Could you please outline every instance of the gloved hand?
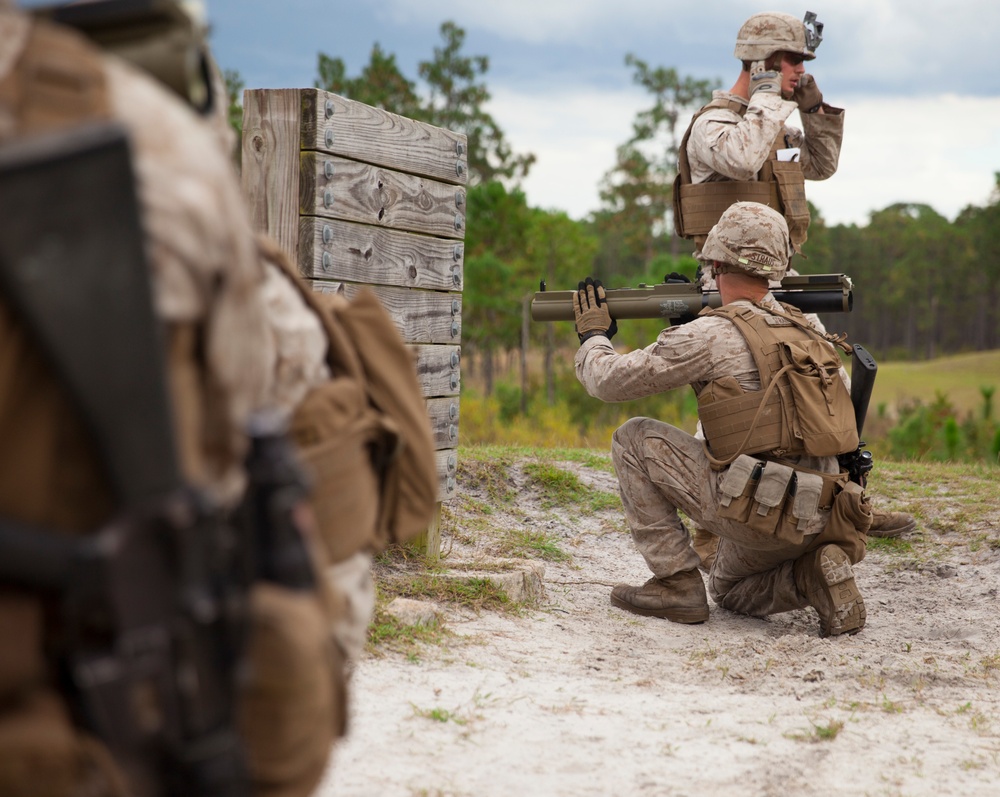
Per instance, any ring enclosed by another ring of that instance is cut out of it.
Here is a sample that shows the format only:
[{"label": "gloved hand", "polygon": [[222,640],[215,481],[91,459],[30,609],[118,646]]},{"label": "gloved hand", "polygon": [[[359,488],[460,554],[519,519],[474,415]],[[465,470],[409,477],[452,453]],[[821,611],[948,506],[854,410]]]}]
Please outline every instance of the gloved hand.
[{"label": "gloved hand", "polygon": [[675,271],[664,276],[664,283],[689,283],[692,281],[688,277]]},{"label": "gloved hand", "polygon": [[749,93],[752,98],[756,92],[761,92],[780,95],[781,89],[781,80],[779,72],[772,70],[768,70],[765,61],[756,61],[751,64],[750,73],[750,82]]},{"label": "gloved hand", "polygon": [[601,281],[587,277],[585,281],[579,282],[577,295],[574,304],[576,330],[581,344],[588,339],[597,335],[605,336],[610,340],[618,330],[617,321],[612,319],[607,306],[605,290]]},{"label": "gloved hand", "polygon": [[823,96],[816,83],[814,78],[811,74],[805,73],[801,77],[793,93],[792,100],[796,102],[801,113],[815,113],[821,106],[823,102]]}]

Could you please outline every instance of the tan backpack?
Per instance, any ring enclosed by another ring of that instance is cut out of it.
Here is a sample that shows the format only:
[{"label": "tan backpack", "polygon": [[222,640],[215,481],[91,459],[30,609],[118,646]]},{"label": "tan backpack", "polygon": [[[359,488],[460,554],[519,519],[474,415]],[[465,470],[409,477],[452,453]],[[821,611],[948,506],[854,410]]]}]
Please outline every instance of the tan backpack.
[{"label": "tan backpack", "polygon": [[313,476],[313,504],[329,557],[334,564],[367,547],[378,551],[390,544],[409,541],[427,529],[438,501],[438,480],[430,422],[412,358],[388,313],[371,290],[362,290],[352,301],[342,295],[312,293],[300,278],[288,258],[272,240],[260,238],[263,256],[281,265],[324,324],[328,342],[327,361],[332,377],[308,393],[294,412],[290,432]]}]

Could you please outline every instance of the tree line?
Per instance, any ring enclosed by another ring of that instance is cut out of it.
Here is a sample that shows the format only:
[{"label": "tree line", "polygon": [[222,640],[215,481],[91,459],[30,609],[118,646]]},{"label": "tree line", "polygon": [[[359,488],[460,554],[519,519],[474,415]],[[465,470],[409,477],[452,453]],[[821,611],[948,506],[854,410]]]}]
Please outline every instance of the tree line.
[{"label": "tree line", "polygon": [[[566,213],[530,207],[521,186],[536,158],[530,153],[515,153],[498,122],[488,113],[487,56],[465,54],[465,31],[452,21],[440,26],[441,42],[418,67],[418,81],[405,76],[393,56],[374,43],[368,63],[352,76],[341,58],[319,52],[315,86],[396,113],[463,133],[468,137],[469,171],[463,322],[463,357],[480,371],[490,393],[497,360],[519,355],[523,372],[527,350],[542,348],[548,392],[554,391],[551,363],[559,350],[574,343],[571,325],[525,324],[524,305],[542,279],[553,289],[571,288],[587,274],[602,278],[609,288],[656,282],[674,270],[693,277],[696,266],[689,243],[673,235],[670,208],[682,122],[709,99],[719,81],[684,76],[672,68],[652,66],[631,54],[624,57],[636,83],[648,92],[651,104],[635,116],[632,136],[617,148],[615,163],[599,184],[600,208],[582,220],[570,219]],[[827,225],[814,205],[808,243],[795,266],[803,273],[847,273],[855,283],[854,312],[826,319],[831,330],[848,332],[852,341],[863,342],[877,357],[897,359],[929,358],[957,352],[1000,348],[1000,172],[995,193],[986,207],[968,207],[952,222],[925,205],[895,204],[872,214],[868,225]],[[643,346],[655,337],[659,325],[654,321],[624,323],[618,340],[629,346]],[[226,72],[234,124],[238,124],[242,82],[237,72]]]}]

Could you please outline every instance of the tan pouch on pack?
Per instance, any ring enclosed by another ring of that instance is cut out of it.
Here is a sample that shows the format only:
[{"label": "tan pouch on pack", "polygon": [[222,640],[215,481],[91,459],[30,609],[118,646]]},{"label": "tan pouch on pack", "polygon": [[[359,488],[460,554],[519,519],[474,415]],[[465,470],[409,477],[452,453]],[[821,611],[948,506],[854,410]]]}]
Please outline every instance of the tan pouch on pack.
[{"label": "tan pouch on pack", "polygon": [[818,512],[824,485],[824,479],[818,474],[796,470],[793,479],[782,515],[781,520],[776,529],[776,537],[797,545],[803,541],[808,523]]},{"label": "tan pouch on pack", "polygon": [[775,462],[767,462],[754,492],[750,507],[747,523],[753,530],[768,534],[774,534],[782,516],[790,483],[794,472],[792,468]]},{"label": "tan pouch on pack", "polygon": [[867,546],[867,533],[871,524],[872,516],[869,498],[864,493],[861,487],[853,482],[847,481],[835,496],[829,520],[823,531],[811,545],[810,550],[826,544],[835,544],[842,548],[848,556],[852,564],[857,564],[865,557]]},{"label": "tan pouch on pack", "polygon": [[720,517],[745,523],[750,514],[753,495],[759,480],[764,463],[748,455],[740,455],[728,468],[720,483],[720,507],[718,513]]},{"label": "tan pouch on pack", "polygon": [[252,590],[247,675],[240,697],[239,729],[245,744],[256,797],[308,797],[324,774],[332,744],[343,732],[346,721],[346,700],[343,657],[333,641],[326,612],[317,593],[293,591],[270,583],[260,582]]},{"label": "tan pouch on pack", "polygon": [[375,547],[380,495],[379,477],[371,464],[373,450],[392,449],[395,445],[395,437],[387,426],[386,419],[372,409],[362,383],[352,378],[334,377],[308,393],[293,414],[290,431],[312,480],[312,503],[328,560],[332,563],[341,562],[358,551]]},{"label": "tan pouch on pack", "polygon": [[818,340],[787,342],[783,344],[790,362],[795,366],[786,372],[792,392],[804,449],[808,454],[819,457],[832,456],[855,450],[859,442],[855,421],[854,411],[849,392],[839,375],[840,361],[836,352],[830,345]]}]

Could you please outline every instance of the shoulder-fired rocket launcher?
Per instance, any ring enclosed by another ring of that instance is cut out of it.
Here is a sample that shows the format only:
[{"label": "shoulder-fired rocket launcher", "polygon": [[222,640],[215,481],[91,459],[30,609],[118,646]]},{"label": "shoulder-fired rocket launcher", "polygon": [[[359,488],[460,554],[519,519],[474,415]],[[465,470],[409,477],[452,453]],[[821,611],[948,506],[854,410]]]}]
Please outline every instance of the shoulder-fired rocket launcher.
[{"label": "shoulder-fired rocket launcher", "polygon": [[[721,307],[721,298],[718,291],[703,291],[698,283],[669,281],[654,285],[641,284],[635,288],[606,289],[607,305],[613,319],[661,319],[673,325],[693,320],[704,307]],[[851,312],[853,302],[853,286],[850,278],[843,274],[785,276],[779,289],[773,289],[772,293],[778,301],[790,304],[807,313]],[[543,282],[531,301],[531,320],[543,322],[574,320],[573,304],[577,290],[548,291]]]}]

